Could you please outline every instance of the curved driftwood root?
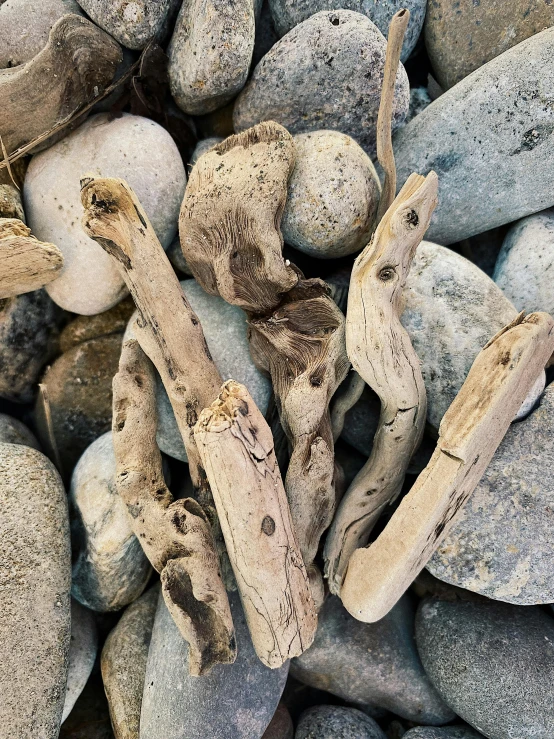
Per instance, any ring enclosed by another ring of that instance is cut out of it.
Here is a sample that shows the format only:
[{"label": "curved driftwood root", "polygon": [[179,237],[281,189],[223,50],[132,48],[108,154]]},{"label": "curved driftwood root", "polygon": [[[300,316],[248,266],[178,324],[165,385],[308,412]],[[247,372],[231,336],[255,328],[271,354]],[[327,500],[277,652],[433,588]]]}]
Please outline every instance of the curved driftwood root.
[{"label": "curved driftwood root", "polygon": [[206,674],[215,664],[234,662],[236,655],[234,629],[225,588],[219,572],[219,562],[210,526],[201,506],[192,498],[174,500],[164,481],[161,456],[155,440],[157,427],[154,369],[136,340],[132,340],[123,347],[119,370],[114,379],[113,441],[117,465],[116,488],[127,506],[134,531],[150,562],[160,574],[165,602],[180,632],[189,644],[190,673],[194,675]]}]

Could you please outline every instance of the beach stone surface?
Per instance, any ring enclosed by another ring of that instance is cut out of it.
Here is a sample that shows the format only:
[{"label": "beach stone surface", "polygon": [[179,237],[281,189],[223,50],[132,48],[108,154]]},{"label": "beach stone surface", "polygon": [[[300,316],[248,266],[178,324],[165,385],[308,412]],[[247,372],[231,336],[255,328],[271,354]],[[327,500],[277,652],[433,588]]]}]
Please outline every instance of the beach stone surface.
[{"label": "beach stone surface", "polygon": [[108,310],[128,294],[116,262],[95,242],[84,233],[81,223],[83,212],[80,197],[80,180],[85,175],[122,178],[131,186],[145,210],[162,245],[167,248],[176,234],[179,211],[186,183],[185,169],[176,145],[167,131],[152,120],[128,114],[113,119],[107,114],[99,114],[91,117],[77,129],[54,145],[33,157],[27,171],[24,186],[24,201],[28,224],[35,236],[40,240],[56,244],[64,254],[64,266],[60,276],[48,284],[46,289],[51,298],[65,310],[84,315],[93,315]]},{"label": "beach stone surface", "polygon": [[254,6],[252,0],[234,0],[233,4],[222,0],[184,0],[178,15],[173,35],[168,49],[169,63],[168,69],[171,94],[181,109],[190,114],[197,115],[209,113],[227,104],[243,87],[246,82],[253,54],[255,35],[255,25]]},{"label": "beach stone surface", "polygon": [[194,166],[200,157],[201,156],[214,146],[223,141],[223,137],[215,136],[199,140],[191,156],[190,165]]},{"label": "beach stone surface", "polygon": [[0,674],[0,723],[9,739],[53,739],[58,736],[66,690],[71,626],[70,610],[71,556],[66,494],[59,475],[51,463],[42,453],[25,446],[0,443],[0,559],[2,566],[0,574],[0,660],[2,667]]},{"label": "beach stone surface", "polygon": [[405,61],[414,47],[422,30],[426,11],[426,0],[361,0],[293,0],[270,0],[270,6],[274,24],[279,36],[282,36],[300,23],[316,13],[325,10],[332,10],[345,9],[358,12],[368,17],[387,38],[390,22],[394,14],[403,8],[407,8],[410,12],[410,19],[404,40],[401,57],[401,61]]},{"label": "beach stone surface", "polygon": [[433,215],[426,239],[443,244],[454,243],[554,205],[554,191],[551,186],[554,175],[554,149],[551,136],[554,132],[554,26],[526,40],[489,62],[442,95],[399,131],[393,138],[399,189],[411,173],[427,174],[431,170],[436,171],[439,181],[439,204]]},{"label": "beach stone surface", "polygon": [[135,309],[134,303],[130,295],[111,309],[100,314],[89,316],[78,316],[65,326],[60,335],[59,344],[62,353],[85,341],[113,334],[119,334],[123,335],[130,317]]},{"label": "beach stone surface", "polygon": [[119,495],[115,484],[116,464],[111,430],[98,438],[87,448],[77,463],[72,476],[69,495],[74,556],[72,578],[72,594],[79,602],[95,611],[117,611],[137,599],[148,583],[152,570],[149,562],[138,540],[133,532],[125,504]]},{"label": "beach stone surface", "polygon": [[554,619],[537,607],[524,608],[493,602],[471,603],[425,600],[419,607],[416,622],[416,638],[419,652],[426,672],[448,705],[464,720],[490,739],[510,739],[514,736],[529,739],[550,739],[554,722],[554,706],[551,687],[554,676]]},{"label": "beach stone surface", "polygon": [[125,47],[136,50],[143,49],[150,41],[159,39],[164,29],[164,23],[174,4],[174,0],[79,0],[80,5],[94,22],[98,26],[106,31]]},{"label": "beach stone surface", "polygon": [[482,3],[471,0],[434,0],[429,4],[425,22],[425,42],[436,79],[444,89],[448,89],[472,72],[522,41],[554,24],[554,6],[547,0],[512,0],[508,3],[501,0],[488,0]]},{"label": "beach stone surface", "polygon": [[0,443],[19,444],[33,448],[40,451],[40,446],[36,438],[26,425],[17,419],[6,414],[0,413]]},{"label": "beach stone surface", "polygon": [[414,609],[409,596],[404,596],[385,618],[376,623],[366,624],[356,620],[345,610],[337,597],[328,597],[320,611],[318,627],[313,645],[305,652],[291,661],[291,675],[309,686],[330,692],[348,702],[386,709],[408,720],[440,725],[454,718],[452,711],[444,704],[424,672],[413,639]]},{"label": "beach stone surface", "polygon": [[493,278],[518,310],[533,311],[544,311],[554,314],[554,284],[552,276],[554,272],[554,209],[550,209],[523,219],[512,226],[503,243],[496,263]]},{"label": "beach stone surface", "polygon": [[79,696],[82,692],[92,671],[96,657],[98,644],[96,626],[92,612],[82,606],[76,601],[72,599],[71,604],[71,639],[70,643],[67,685],[62,717],[62,723],[68,718]]},{"label": "beach stone surface", "polygon": [[295,735],[295,739],[386,739],[386,735],[374,720],[357,709],[330,705],[321,705],[309,708],[300,716]]},{"label": "beach stone surface", "polygon": [[280,702],[276,711],[267,728],[263,734],[262,739],[294,739],[294,725],[290,714],[285,704]]},{"label": "beach stone surface", "polygon": [[204,739],[208,737],[212,739],[250,739],[261,736],[273,717],[286,682],[289,666],[288,662],[278,669],[270,669],[261,663],[254,651],[238,594],[230,592],[229,597],[237,642],[237,659],[233,665],[216,665],[209,674],[199,679],[188,674],[188,645],[180,634],[160,595],[149,649],[140,726],[140,739]]},{"label": "beach stone surface", "polygon": [[281,229],[285,242],[305,253],[316,258],[336,258],[358,252],[368,243],[377,212],[381,188],[377,174],[371,160],[359,145],[350,137],[335,131],[316,131],[294,136],[296,151],[296,164],[289,182],[287,199],[281,223]]},{"label": "beach stone surface", "polygon": [[[234,110],[234,127],[239,132],[265,120],[274,120],[286,127],[292,134],[332,128],[350,136],[372,157],[376,151],[376,126],[385,59],[386,40],[376,26],[365,16],[349,10],[336,10],[317,13],[295,27],[272,47],[255,68],[252,76],[238,98]],[[400,65],[396,80],[392,114],[392,126],[395,131],[405,120],[409,105],[409,83],[404,67]]]},{"label": "beach stone surface", "polygon": [[275,29],[268,0],[262,0],[259,16],[256,16],[255,41],[252,59],[252,66],[256,66],[263,57],[279,39],[279,37]]},{"label": "beach stone surface", "polygon": [[94,670],[83,691],[77,700],[71,713],[61,727],[59,739],[114,739],[106,697],[100,675]]},{"label": "beach stone surface", "polygon": [[104,686],[110,709],[111,720],[117,739],[138,739],[139,735],[140,717],[148,652],[160,588],[156,585],[151,588],[127,608],[116,626],[109,635],[102,650],[101,667]]},{"label": "beach stone surface", "polygon": [[435,727],[417,727],[408,731],[403,735],[403,739],[478,739],[483,736],[468,726],[456,725],[457,726]]}]

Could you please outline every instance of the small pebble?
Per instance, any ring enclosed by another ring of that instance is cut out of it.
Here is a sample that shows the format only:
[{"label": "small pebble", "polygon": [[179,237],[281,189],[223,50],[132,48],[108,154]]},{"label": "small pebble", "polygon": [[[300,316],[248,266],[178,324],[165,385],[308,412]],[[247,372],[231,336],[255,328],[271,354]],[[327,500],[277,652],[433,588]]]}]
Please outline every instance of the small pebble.
[{"label": "small pebble", "polygon": [[33,433],[20,421],[6,414],[0,413],[0,443],[20,444],[41,451],[39,443]]},{"label": "small pebble", "polygon": [[320,705],[308,709],[301,716],[296,730],[295,739],[386,739],[386,735],[374,720],[357,709],[330,705]]},{"label": "small pebble", "polygon": [[62,724],[71,713],[76,701],[83,690],[87,682],[95,662],[98,644],[96,625],[92,613],[73,599],[71,605],[71,638],[69,654],[69,664],[66,693],[62,718]]},{"label": "small pebble", "polygon": [[293,739],[294,735],[294,728],[291,716],[287,708],[284,703],[279,703],[276,711],[270,723],[264,733],[261,739]]}]

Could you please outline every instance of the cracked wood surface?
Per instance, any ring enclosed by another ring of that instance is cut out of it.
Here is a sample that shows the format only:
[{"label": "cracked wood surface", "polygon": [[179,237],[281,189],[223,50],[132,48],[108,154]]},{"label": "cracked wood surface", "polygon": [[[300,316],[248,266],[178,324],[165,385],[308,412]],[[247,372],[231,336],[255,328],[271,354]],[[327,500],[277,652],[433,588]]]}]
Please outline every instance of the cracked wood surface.
[{"label": "cracked wood surface", "polygon": [[457,515],[477,485],[518,410],[549,359],[554,349],[554,319],[546,313],[534,313],[524,318],[522,313],[490,341],[477,356],[459,393],[441,421],[437,447],[430,461],[400,505],[379,537],[367,548],[357,550],[351,558],[341,592],[342,603],[355,618],[366,622],[378,621],[391,609],[423,568],[440,543],[455,523]]}]

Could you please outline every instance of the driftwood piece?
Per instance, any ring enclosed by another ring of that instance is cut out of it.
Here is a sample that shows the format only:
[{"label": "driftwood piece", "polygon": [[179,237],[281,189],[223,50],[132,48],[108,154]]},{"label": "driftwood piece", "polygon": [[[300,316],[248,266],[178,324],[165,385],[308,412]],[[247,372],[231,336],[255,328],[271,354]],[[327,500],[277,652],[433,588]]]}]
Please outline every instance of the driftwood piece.
[{"label": "driftwood piece", "polygon": [[28,63],[12,68],[0,70],[0,109],[2,113],[0,131],[5,148],[10,153],[49,130],[57,123],[74,113],[86,103],[99,96],[112,80],[122,56],[120,47],[109,35],[81,16],[71,14],[62,17],[52,28],[47,45]]},{"label": "driftwood piece", "polygon": [[0,218],[0,299],[11,297],[38,289],[57,277],[63,265],[63,256],[58,247],[49,243],[41,242],[31,235],[31,231],[21,220],[14,218]]},{"label": "driftwood piece", "polygon": [[201,506],[192,498],[174,500],[164,481],[161,455],[156,443],[157,420],[154,369],[136,340],[131,340],[123,346],[119,369],[113,383],[113,442],[117,466],[116,483],[119,494],[126,504],[134,532],[153,567],[160,573],[163,595],[167,606],[180,632],[189,644],[189,668],[192,675],[206,675],[215,664],[235,662],[236,650],[233,623],[225,588],[219,572],[219,562],[209,522]]},{"label": "driftwood piece", "polygon": [[454,524],[458,513],[474,490],[522,403],[554,350],[554,319],[546,313],[534,313],[525,318],[521,314],[490,341],[476,358],[462,388],[441,421],[437,448],[427,466],[395,512],[381,535],[366,549],[358,549],[352,556],[341,592],[343,603],[352,615],[366,623],[380,620],[391,609],[422,569]]},{"label": "driftwood piece", "polygon": [[212,490],[229,557],[233,568],[255,650],[262,662],[272,668],[280,667],[286,660],[299,655],[311,645],[315,634],[317,619],[306,572],[294,531],[286,496],[273,447],[273,439],[269,427],[244,386],[231,380],[223,385],[219,398],[201,414],[195,430],[196,441]]},{"label": "driftwood piece", "polygon": [[344,496],[327,538],[325,549],[326,569],[331,591],[338,595],[350,557],[357,548],[366,544],[373,526],[383,510],[400,492],[409,461],[421,441],[426,419],[426,396],[419,360],[400,321],[402,292],[415,251],[428,227],[431,216],[437,202],[437,176],[432,172],[426,177],[411,175],[378,226],[372,240],[355,262],[351,278],[346,326],[346,343],[348,355],[356,371],[379,396],[381,401],[381,414],[370,457]]}]

